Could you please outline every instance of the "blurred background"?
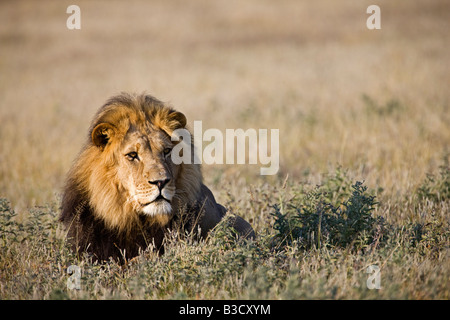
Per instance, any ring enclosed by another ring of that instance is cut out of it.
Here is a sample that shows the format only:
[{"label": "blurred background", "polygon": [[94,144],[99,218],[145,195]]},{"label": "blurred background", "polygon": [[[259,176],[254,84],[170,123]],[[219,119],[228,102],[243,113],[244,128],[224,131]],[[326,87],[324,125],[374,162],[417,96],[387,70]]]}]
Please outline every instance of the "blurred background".
[{"label": "blurred background", "polygon": [[[393,195],[404,195],[416,188],[428,172],[433,172],[449,154],[450,140],[449,86],[450,82],[450,2],[441,0],[381,0],[376,3],[381,9],[381,30],[368,30],[366,8],[374,1],[332,0],[306,1],[291,0],[139,1],[0,1],[0,197],[7,197],[16,209],[58,201],[65,176],[86,138],[90,120],[98,108],[111,96],[125,91],[151,94],[186,114],[191,128],[194,120],[203,120],[203,128],[280,129],[280,170],[276,177],[259,177],[259,166],[219,165],[203,167],[206,182],[220,194],[221,185],[238,181],[244,186],[288,178],[300,183],[338,166],[345,168],[372,187],[382,188]],[[81,10],[81,30],[69,30],[66,26],[67,6],[77,4]]]}]

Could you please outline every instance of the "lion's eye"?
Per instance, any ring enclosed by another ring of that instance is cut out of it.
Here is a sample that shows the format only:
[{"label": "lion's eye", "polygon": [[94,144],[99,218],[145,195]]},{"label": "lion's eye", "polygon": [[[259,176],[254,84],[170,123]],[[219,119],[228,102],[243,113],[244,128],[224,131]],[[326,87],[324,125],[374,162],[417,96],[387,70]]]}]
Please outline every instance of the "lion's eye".
[{"label": "lion's eye", "polygon": [[127,159],[130,161],[138,160],[139,159],[138,156],[137,152],[131,152],[127,154],[126,155]]},{"label": "lion's eye", "polygon": [[165,155],[168,155],[171,151],[173,149],[169,148],[165,148],[163,151],[164,156]]}]

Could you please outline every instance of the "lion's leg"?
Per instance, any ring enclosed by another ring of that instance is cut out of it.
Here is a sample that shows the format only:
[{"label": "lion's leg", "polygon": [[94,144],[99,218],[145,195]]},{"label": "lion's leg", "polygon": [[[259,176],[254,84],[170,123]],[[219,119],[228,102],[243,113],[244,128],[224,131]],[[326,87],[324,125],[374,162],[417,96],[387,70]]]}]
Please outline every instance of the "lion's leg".
[{"label": "lion's leg", "polygon": [[235,216],[233,219],[232,223],[232,227],[238,232],[239,236],[244,238],[247,239],[255,239],[256,235],[253,229],[249,223],[246,220],[239,216]]}]

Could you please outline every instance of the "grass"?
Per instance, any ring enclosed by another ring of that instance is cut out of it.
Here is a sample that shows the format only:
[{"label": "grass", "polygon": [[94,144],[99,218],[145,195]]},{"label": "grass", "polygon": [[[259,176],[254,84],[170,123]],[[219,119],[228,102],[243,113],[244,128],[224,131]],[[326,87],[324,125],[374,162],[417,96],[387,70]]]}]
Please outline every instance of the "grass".
[{"label": "grass", "polygon": [[[78,0],[82,15],[81,30],[71,31],[65,27],[67,2],[0,1],[0,169],[0,299],[90,299],[263,298],[283,299],[312,298],[449,299],[449,265],[448,260],[450,115],[449,108],[449,4],[439,0],[381,2],[382,29],[373,31],[366,29],[366,9],[372,1],[280,1],[275,7],[271,1],[192,1],[140,1],[106,3]],[[280,129],[280,171],[276,176],[260,177],[258,166],[225,165],[203,166],[205,181],[221,204],[250,221],[259,235],[256,243],[236,243],[226,221],[204,243],[176,233],[168,237],[166,255],[157,258],[150,249],[124,268],[114,263],[95,265],[86,257],[75,257],[68,249],[58,222],[59,200],[65,176],[84,141],[91,117],[107,98],[122,91],[148,92],[185,113],[192,128],[194,120],[203,120],[203,129]],[[81,290],[67,290],[68,266],[77,265],[82,269]],[[368,265],[380,266],[381,290],[369,290],[366,285]]]},{"label": "grass", "polygon": [[[376,202],[376,196],[360,182],[352,183],[340,169],[324,178],[322,185],[313,187],[286,182],[284,186],[271,186],[273,192],[268,201],[270,209],[259,218],[268,223],[254,223],[258,236],[256,241],[246,242],[237,239],[226,218],[217,226],[207,240],[199,242],[190,236],[172,232],[166,239],[166,253],[160,257],[150,248],[125,266],[112,262],[102,264],[92,263],[89,257],[77,257],[67,249],[64,234],[56,224],[58,210],[53,207],[35,208],[29,212],[29,218],[23,223],[17,222],[16,215],[5,198],[0,201],[2,237],[0,264],[2,271],[0,295],[2,299],[304,299],[449,299],[449,281],[448,256],[450,232],[447,216],[449,201],[436,202],[432,199],[418,200],[413,206],[428,205],[422,222],[407,222],[399,224],[385,220],[375,214],[384,204]],[[365,272],[371,264],[380,267],[381,289],[372,291],[365,286],[369,275]],[[71,264],[81,267],[80,290],[69,289],[66,284],[71,275],[66,270]],[[236,214],[245,209],[238,206],[233,209]],[[263,194],[257,187],[253,192]],[[418,192],[417,199],[423,199]]]}]

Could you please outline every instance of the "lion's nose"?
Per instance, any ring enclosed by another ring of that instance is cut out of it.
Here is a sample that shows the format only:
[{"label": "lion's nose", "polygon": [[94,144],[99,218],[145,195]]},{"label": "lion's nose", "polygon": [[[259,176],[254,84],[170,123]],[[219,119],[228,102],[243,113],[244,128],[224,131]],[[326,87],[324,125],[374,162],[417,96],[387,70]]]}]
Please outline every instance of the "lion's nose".
[{"label": "lion's nose", "polygon": [[162,190],[166,184],[170,181],[170,179],[166,179],[164,180],[160,180],[148,181],[149,183],[153,185],[157,185],[160,191],[161,190]]}]

